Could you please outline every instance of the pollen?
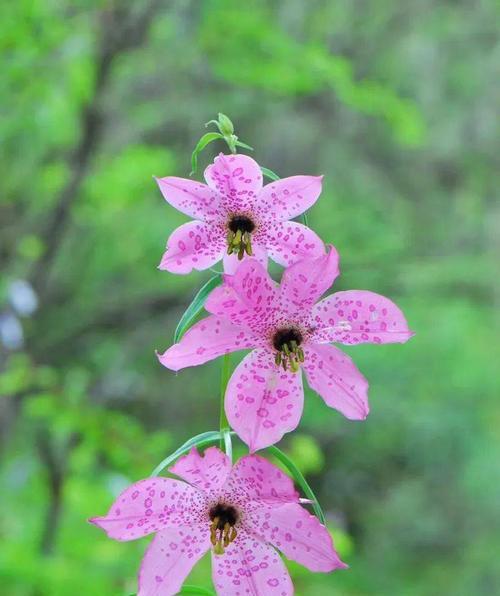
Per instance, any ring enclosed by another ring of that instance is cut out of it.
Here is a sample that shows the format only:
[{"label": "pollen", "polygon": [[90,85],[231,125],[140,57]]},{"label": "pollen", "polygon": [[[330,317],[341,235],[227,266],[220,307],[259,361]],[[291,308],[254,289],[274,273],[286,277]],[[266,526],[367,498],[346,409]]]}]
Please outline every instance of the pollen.
[{"label": "pollen", "polygon": [[301,344],[303,340],[303,336],[299,330],[292,327],[280,329],[274,334],[272,341],[273,346],[276,351],[275,360],[275,364],[282,367],[285,372],[289,367],[292,372],[299,371],[300,363],[304,363],[304,353]]},{"label": "pollen", "polygon": [[255,223],[247,215],[232,215],[229,220],[227,225],[228,229],[227,236],[227,253],[230,255],[234,253],[238,254],[238,259],[242,260],[245,254],[245,253],[252,257],[251,233],[255,230]]}]

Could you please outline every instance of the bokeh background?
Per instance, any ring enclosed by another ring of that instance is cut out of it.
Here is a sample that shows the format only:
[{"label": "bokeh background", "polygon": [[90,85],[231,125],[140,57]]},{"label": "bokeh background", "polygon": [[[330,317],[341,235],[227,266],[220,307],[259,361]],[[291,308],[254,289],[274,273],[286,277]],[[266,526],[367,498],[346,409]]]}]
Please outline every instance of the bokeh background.
[{"label": "bokeh background", "polygon": [[[18,0],[0,5],[1,86],[0,309],[0,593],[5,596],[127,595],[136,591],[136,572],[148,540],[116,544],[85,520],[104,511],[124,485],[148,475],[161,459],[191,435],[218,427],[219,362],[174,374],[159,366],[153,350],[168,348],[178,319],[209,272],[176,277],[156,269],[170,231],[187,219],[164,202],[151,176],[189,175],[189,152],[219,110],[233,118],[239,138],[255,147],[255,159],[280,175],[325,174],[324,194],[309,214],[310,225],[340,250],[342,274],[336,289],[365,288],[388,295],[402,307],[416,335],[407,345],[359,346],[348,350],[371,383],[371,414],[365,423],[349,422],[307,390],[305,413],[298,431],[282,440],[281,447],[294,457],[321,499],[338,548],[351,569],[329,575],[315,575],[290,563],[298,596],[491,595],[500,593],[499,382],[498,338],[500,209],[494,195],[498,189],[499,9],[495,0],[466,1],[254,0],[243,3],[220,0],[105,2],[101,0]],[[208,560],[193,571],[189,582],[211,588]],[[214,143],[200,158],[201,171],[224,146]]]}]

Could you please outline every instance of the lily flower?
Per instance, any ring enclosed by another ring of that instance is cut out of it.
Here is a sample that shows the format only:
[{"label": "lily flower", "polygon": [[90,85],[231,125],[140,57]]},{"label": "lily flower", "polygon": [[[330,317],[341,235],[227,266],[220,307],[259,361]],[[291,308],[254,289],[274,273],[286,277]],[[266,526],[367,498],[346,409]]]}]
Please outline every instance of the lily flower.
[{"label": "lily flower", "polygon": [[279,549],[285,556],[317,572],[326,572],[347,567],[338,557],[328,530],[302,506],[291,479],[264,458],[254,455],[244,456],[232,467],[229,459],[219,448],[211,447],[201,456],[194,447],[189,454],[179,459],[169,471],[183,480],[161,477],[142,480],[129,487],[116,498],[107,515],[90,519],[92,523],[105,530],[109,537],[121,541],[129,541],[154,533],[154,537],[147,550],[140,569],[138,596],[170,596],[178,593],[185,579],[199,559],[210,549],[212,556],[212,578],[219,596],[292,596],[293,586],[285,565],[275,548]]},{"label": "lily flower", "polygon": [[193,269],[200,270],[208,269],[223,258],[225,272],[234,272],[241,260],[253,255],[266,267],[268,256],[283,267],[309,256],[318,256],[324,252],[324,244],[318,236],[305,225],[289,220],[301,214],[314,204],[321,192],[323,176],[292,176],[263,186],[263,177],[259,164],[249,156],[238,154],[225,155],[221,153],[205,171],[206,185],[193,180],[174,177],[156,178],[158,185],[165,199],[174,207],[195,220],[179,226],[171,235],[159,267],[172,273],[189,274]]},{"label": "lily flower", "polygon": [[223,285],[218,287],[208,296],[205,307],[211,315],[195,324],[179,341],[158,358],[163,365],[175,371],[204,363],[224,354],[248,348],[252,349],[234,371],[228,383],[225,398],[226,415],[232,427],[252,452],[278,442],[284,434],[296,428],[302,415],[304,395],[301,370],[305,373],[309,386],[323,398],[327,405],[338,410],[348,419],[363,420],[368,414],[368,383],[348,356],[331,343],[351,344],[372,343],[404,343],[413,335],[400,309],[386,297],[364,290],[340,291],[317,302],[339,274],[338,255],[334,247],[330,247],[329,253],[317,258],[303,260],[285,269],[279,287],[255,258],[242,263],[234,275],[225,275]]}]

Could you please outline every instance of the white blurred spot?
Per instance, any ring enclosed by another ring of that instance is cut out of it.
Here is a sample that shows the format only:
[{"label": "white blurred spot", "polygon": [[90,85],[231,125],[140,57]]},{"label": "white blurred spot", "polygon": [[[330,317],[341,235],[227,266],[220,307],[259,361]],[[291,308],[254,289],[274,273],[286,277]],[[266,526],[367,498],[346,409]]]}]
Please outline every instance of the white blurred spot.
[{"label": "white blurred spot", "polygon": [[7,313],[0,316],[0,339],[5,348],[9,350],[15,350],[21,348],[23,345],[24,336],[21,324],[18,318],[12,314]]},{"label": "white blurred spot", "polygon": [[38,298],[31,285],[26,280],[19,279],[11,282],[8,287],[8,293],[10,302],[12,306],[20,316],[29,316],[35,312],[38,306]]}]

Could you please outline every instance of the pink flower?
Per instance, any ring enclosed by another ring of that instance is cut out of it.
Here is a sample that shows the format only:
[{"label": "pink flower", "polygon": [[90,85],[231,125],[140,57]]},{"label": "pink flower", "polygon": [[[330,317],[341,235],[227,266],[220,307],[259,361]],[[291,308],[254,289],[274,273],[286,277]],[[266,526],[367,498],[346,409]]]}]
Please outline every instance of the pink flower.
[{"label": "pink flower", "polygon": [[261,264],[254,260],[243,262],[234,275],[225,275],[223,284],[209,295],[205,307],[212,314],[192,327],[179,342],[158,357],[164,366],[176,371],[185,367],[201,364],[224,354],[247,348],[255,348],[236,368],[228,384],[226,395],[226,413],[231,426],[252,451],[266,447],[280,440],[283,434],[297,428],[303,408],[302,368],[311,388],[321,395],[325,402],[350,419],[365,419],[369,412],[367,396],[368,384],[349,357],[329,342],[348,344],[371,343],[405,343],[412,335],[402,313],[396,305],[383,296],[364,290],[340,291],[316,302],[338,275],[338,254],[332,246],[330,252],[318,258],[302,260],[284,270],[280,286],[276,285]]},{"label": "pink flower", "polygon": [[221,451],[214,447],[206,450],[202,458],[194,448],[171,468],[171,472],[187,482],[162,477],[151,478],[135,483],[119,495],[106,516],[93,518],[91,522],[104,529],[111,538],[121,541],[133,540],[152,533],[156,533],[146,552],[140,571],[138,596],[169,596],[177,593],[196,562],[210,549],[212,550],[213,580],[218,594],[226,596],[253,595],[287,596],[293,594],[293,586],[285,566],[272,544],[287,557],[319,573],[347,567],[338,557],[327,529],[299,504],[299,497],[290,479],[266,460],[256,455],[245,456],[231,468],[230,459]]},{"label": "pink flower", "polygon": [[260,166],[251,158],[245,155],[225,155],[221,153],[205,171],[206,185],[192,180],[174,177],[159,178],[157,182],[164,197],[173,207],[196,219],[177,228],[169,238],[167,248],[159,267],[174,273],[187,274],[193,269],[202,270],[209,268],[224,257],[224,268],[226,272],[233,272],[244,257],[252,254],[266,266],[268,256],[281,265],[286,266],[307,256],[312,257],[324,253],[324,244],[314,232],[302,224],[288,221],[302,213],[314,204],[321,192],[322,176],[292,176],[264,186]]}]

